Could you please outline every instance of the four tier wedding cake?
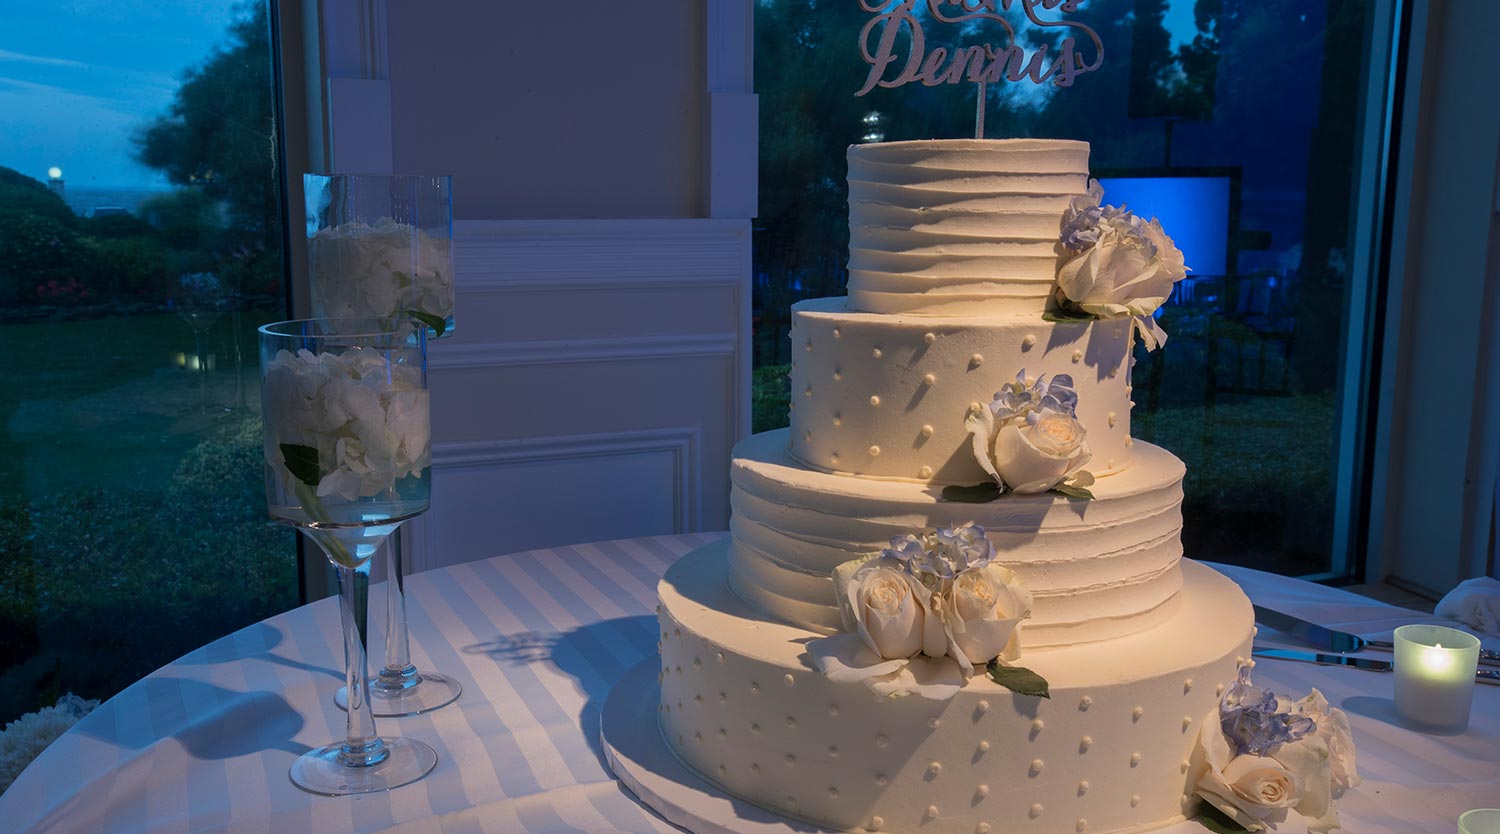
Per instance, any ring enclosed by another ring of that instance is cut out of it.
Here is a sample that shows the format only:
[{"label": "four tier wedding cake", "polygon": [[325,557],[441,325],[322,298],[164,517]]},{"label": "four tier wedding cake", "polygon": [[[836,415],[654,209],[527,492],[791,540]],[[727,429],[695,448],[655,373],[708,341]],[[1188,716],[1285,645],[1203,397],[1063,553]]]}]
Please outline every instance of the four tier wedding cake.
[{"label": "four tier wedding cake", "polygon": [[[1240,801],[1236,777],[1200,738],[1224,748],[1220,714],[1260,692],[1237,674],[1251,653],[1253,611],[1241,589],[1217,572],[1181,558],[1182,461],[1130,435],[1132,347],[1166,340],[1152,316],[1184,273],[1183,258],[1159,225],[1102,203],[1088,176],[1088,144],[1053,140],[962,140],[859,145],[849,148],[849,296],[804,302],[793,307],[790,428],[749,437],[734,449],[731,538],[681,559],[660,582],[661,732],[678,758],[705,779],[755,804],[832,829],[907,832],[1117,832],[1159,827],[1193,811],[1195,792],[1247,825],[1301,803],[1301,793]],[[1314,737],[1290,702],[1272,700],[1256,718],[1281,743]],[[1247,756],[1248,744],[1231,732],[1227,755]]]}]

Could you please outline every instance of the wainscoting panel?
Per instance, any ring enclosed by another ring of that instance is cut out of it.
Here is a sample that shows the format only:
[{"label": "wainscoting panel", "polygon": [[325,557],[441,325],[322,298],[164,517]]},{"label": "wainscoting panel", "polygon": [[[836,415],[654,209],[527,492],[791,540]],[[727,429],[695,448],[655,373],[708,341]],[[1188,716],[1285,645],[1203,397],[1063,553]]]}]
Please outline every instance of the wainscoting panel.
[{"label": "wainscoting panel", "polygon": [[749,429],[749,221],[682,219],[593,221],[470,221],[455,224],[458,259],[457,335],[433,344],[430,357],[434,442],[432,510],[410,527],[411,565],[416,571],[512,551],[608,538],[727,528],[729,450]]}]

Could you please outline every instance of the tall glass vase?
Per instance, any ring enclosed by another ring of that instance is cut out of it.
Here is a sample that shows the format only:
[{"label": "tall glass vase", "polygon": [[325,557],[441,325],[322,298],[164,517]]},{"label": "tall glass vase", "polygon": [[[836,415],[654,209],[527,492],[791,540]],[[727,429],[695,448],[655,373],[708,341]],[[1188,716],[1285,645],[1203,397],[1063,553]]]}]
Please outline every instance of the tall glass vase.
[{"label": "tall glass vase", "polygon": [[[407,314],[426,324],[429,339],[450,337],[455,332],[450,177],[438,176],[364,174],[303,175],[307,205],[311,294],[315,316],[366,315],[385,318]],[[386,550],[387,602],[385,662],[370,683],[371,706],[376,716],[401,716],[427,712],[455,701],[461,693],[461,685],[449,676],[417,669],[410,658],[401,536],[390,537]],[[336,703],[347,710],[349,692],[342,688],[335,696]]]},{"label": "tall glass vase", "polygon": [[432,337],[450,335],[455,327],[451,184],[447,176],[363,174],[304,175],[311,301],[314,316],[332,318],[373,318],[386,320],[403,313],[428,325]]},{"label": "tall glass vase", "polygon": [[378,735],[371,708],[367,658],[368,562],[399,525],[428,509],[430,490],[430,407],[427,387],[425,330],[401,320],[309,320],[275,323],[259,328],[267,495],[271,518],[301,530],[322,549],[339,574],[341,619],[346,657],[347,720],[344,740],[310,751],[293,762],[289,777],[302,789],[325,795],[360,794],[390,789],[422,778],[436,765],[436,751],[420,741]]}]

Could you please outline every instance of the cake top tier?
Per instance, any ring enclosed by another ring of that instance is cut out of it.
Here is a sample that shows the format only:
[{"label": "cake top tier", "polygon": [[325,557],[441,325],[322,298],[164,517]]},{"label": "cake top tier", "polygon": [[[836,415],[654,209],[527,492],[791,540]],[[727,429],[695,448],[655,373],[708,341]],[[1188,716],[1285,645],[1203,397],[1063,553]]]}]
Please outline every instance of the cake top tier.
[{"label": "cake top tier", "polygon": [[933,140],[854,145],[847,150],[850,218],[849,291],[851,308],[867,312],[942,315],[1041,314],[1052,291],[1058,266],[1058,238],[1064,214],[1073,198],[1087,192],[1089,144],[1070,140],[1016,139],[1008,140]]}]

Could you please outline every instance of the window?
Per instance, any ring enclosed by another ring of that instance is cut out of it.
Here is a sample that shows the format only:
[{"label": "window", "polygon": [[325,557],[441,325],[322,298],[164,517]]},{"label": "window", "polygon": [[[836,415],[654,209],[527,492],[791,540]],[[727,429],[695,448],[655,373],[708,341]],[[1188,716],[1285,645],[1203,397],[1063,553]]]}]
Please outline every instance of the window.
[{"label": "window", "polygon": [[0,43],[0,338],[6,361],[0,420],[0,725],[65,693],[101,699],[208,640],[298,604],[294,534],[266,521],[260,435],[256,326],[286,316],[270,28],[265,3],[130,0],[113,3],[19,5],[7,10]]},{"label": "window", "polygon": [[[987,137],[1067,137],[1091,142],[1093,173],[1106,185],[1106,202],[1160,217],[1194,268],[1160,318],[1172,341],[1165,350],[1137,356],[1133,434],[1173,451],[1188,464],[1183,541],[1188,555],[1301,575],[1344,576],[1354,572],[1351,449],[1358,449],[1364,374],[1361,342],[1373,299],[1367,223],[1357,222],[1375,198],[1364,165],[1379,134],[1384,102],[1370,92],[1387,72],[1391,4],[1353,0],[1309,4],[1300,0],[1089,0],[1072,17],[1097,30],[1107,51],[1101,70],[1078,77],[1071,88],[1017,84],[990,86],[987,97]],[[846,275],[845,146],[861,141],[973,137],[976,86],[906,87],[855,97],[869,69],[859,58],[859,32],[870,16],[859,3],[759,0],[756,19],[757,83],[762,102],[760,213],[754,247],[758,431],[785,424],[788,306],[799,299],[843,294]],[[932,27],[927,47],[965,38],[951,27]],[[1047,43],[1047,31],[1021,25],[1020,39]]]}]

